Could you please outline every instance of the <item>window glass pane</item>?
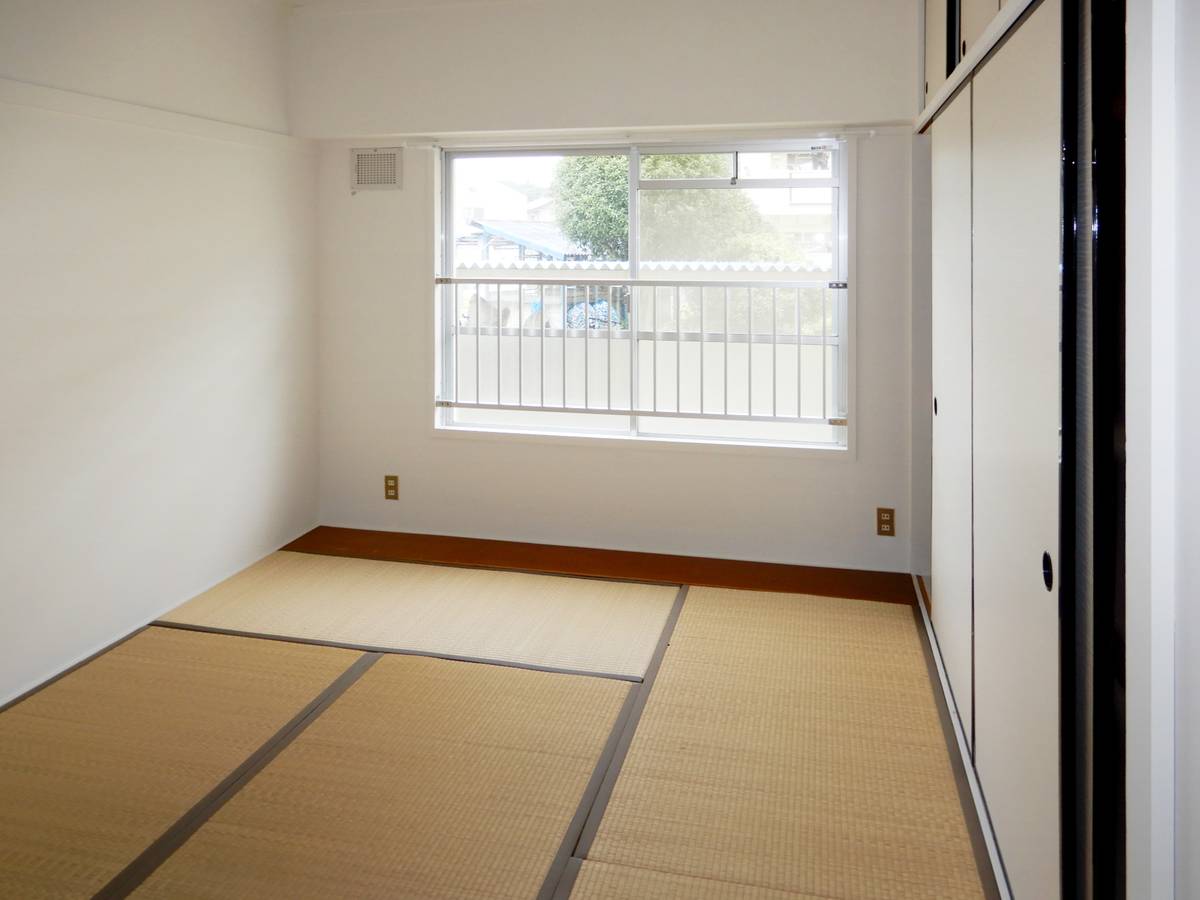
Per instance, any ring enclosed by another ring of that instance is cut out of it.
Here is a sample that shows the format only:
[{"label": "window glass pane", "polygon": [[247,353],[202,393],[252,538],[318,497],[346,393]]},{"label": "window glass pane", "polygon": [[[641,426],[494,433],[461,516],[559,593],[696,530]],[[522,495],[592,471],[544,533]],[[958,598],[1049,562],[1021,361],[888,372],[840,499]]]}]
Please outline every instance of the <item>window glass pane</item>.
[{"label": "window glass pane", "polygon": [[658,264],[661,272],[663,263],[708,263],[712,271],[731,271],[717,264],[740,263],[742,269],[772,270],[770,264],[783,264],[795,270],[813,273],[814,278],[828,278],[833,272],[835,239],[835,209],[833,188],[803,189],[802,202],[793,202],[793,188],[758,189],[665,189],[639,192],[639,248],[642,262]]},{"label": "window glass pane", "polygon": [[734,174],[734,155],[730,153],[696,153],[692,154],[648,154],[640,157],[640,178],[663,180],[709,178],[730,179]]},{"label": "window glass pane", "polygon": [[816,150],[756,152],[743,152],[738,154],[738,178],[747,179],[829,179],[834,177],[834,151],[830,149]]},{"label": "window glass pane", "polygon": [[602,276],[605,267],[595,267],[596,262],[616,262],[609,275],[627,278],[628,240],[628,155],[564,155],[534,154],[511,156],[461,156],[452,158],[452,271],[459,276],[511,275],[514,269],[538,269],[553,277],[552,272],[587,268]]}]

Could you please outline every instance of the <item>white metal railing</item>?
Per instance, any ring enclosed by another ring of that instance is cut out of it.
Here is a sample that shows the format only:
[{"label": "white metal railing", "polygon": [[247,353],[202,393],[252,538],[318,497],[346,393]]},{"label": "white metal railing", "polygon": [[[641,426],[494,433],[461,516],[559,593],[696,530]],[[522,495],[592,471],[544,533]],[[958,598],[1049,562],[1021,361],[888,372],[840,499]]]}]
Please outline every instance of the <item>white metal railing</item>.
[{"label": "white metal railing", "polygon": [[440,383],[436,404],[448,408],[570,412],[846,425],[846,380],[847,285],[840,281],[726,281],[437,277],[440,331]]}]

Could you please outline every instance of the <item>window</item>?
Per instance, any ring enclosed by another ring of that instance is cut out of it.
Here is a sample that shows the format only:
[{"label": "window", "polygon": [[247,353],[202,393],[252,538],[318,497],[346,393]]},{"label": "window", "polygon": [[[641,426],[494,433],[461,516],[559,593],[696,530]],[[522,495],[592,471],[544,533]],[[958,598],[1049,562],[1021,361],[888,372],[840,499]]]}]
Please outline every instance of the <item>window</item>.
[{"label": "window", "polygon": [[758,148],[619,148],[549,151],[448,151],[444,154],[442,275],[436,278],[438,318],[437,426],[451,428],[720,442],[846,447],[848,428],[849,317],[847,196],[848,146],[839,140]]}]

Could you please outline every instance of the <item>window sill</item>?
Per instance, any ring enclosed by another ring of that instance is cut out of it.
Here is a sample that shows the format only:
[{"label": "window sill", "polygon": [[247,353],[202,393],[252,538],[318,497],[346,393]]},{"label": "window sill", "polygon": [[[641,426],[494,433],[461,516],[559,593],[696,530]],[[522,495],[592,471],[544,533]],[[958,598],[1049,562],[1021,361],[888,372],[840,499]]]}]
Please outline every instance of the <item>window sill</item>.
[{"label": "window sill", "polygon": [[435,438],[458,439],[574,446],[597,446],[597,442],[607,442],[617,446],[623,444],[630,449],[664,452],[775,456],[844,462],[854,460],[850,447],[827,444],[807,444],[729,439],[693,438],[677,436],[589,433],[545,430],[533,431],[476,425],[451,425],[434,421],[432,426]]}]

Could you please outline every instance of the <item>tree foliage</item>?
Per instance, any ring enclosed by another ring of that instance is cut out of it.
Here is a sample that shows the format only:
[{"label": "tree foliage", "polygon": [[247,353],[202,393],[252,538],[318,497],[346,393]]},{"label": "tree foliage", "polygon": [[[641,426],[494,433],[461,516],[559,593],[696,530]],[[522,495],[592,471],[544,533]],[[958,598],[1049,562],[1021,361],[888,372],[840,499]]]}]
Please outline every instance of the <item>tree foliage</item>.
[{"label": "tree foliage", "polygon": [[588,250],[593,258],[605,260],[628,260],[628,162],[623,156],[567,156],[558,164],[553,189],[560,228],[567,238]]},{"label": "tree foliage", "polygon": [[[782,235],[761,215],[751,198],[741,191],[704,188],[645,191],[641,193],[640,238],[641,257],[648,260],[694,261],[768,261],[782,259],[787,253]],[[569,239],[587,249],[594,259],[628,260],[628,162],[624,156],[568,156],[559,163],[553,187],[560,227]],[[730,177],[727,154],[658,154],[642,157],[642,177],[662,179]]]}]

